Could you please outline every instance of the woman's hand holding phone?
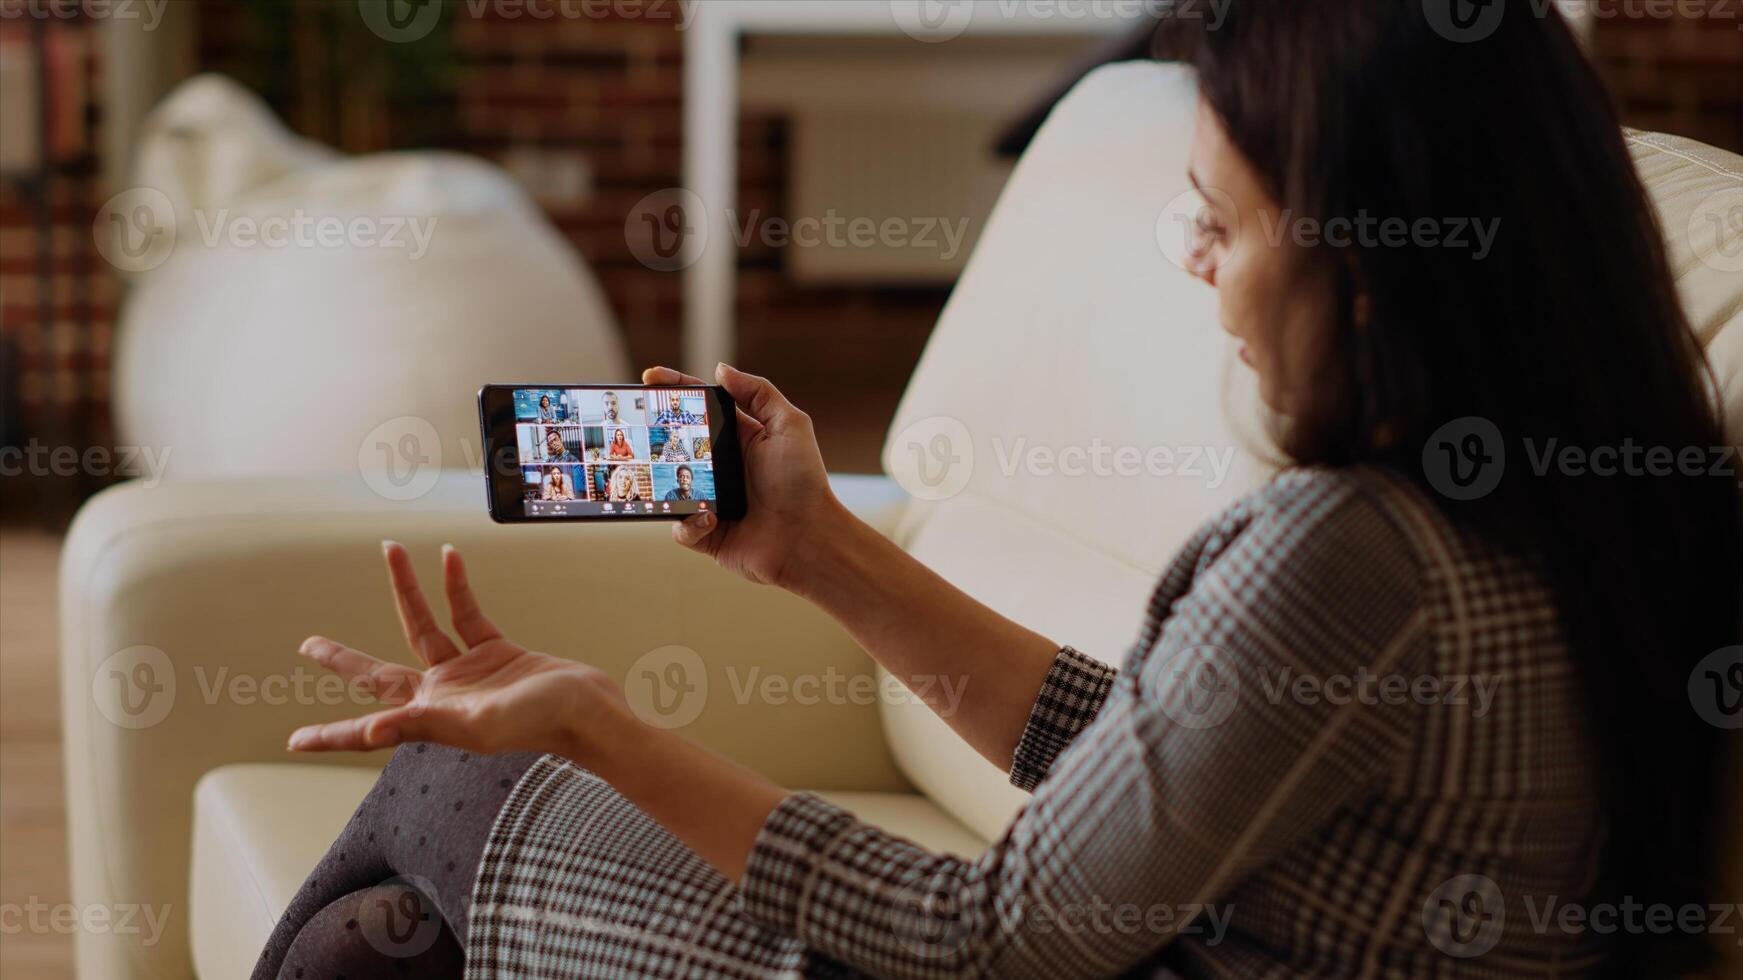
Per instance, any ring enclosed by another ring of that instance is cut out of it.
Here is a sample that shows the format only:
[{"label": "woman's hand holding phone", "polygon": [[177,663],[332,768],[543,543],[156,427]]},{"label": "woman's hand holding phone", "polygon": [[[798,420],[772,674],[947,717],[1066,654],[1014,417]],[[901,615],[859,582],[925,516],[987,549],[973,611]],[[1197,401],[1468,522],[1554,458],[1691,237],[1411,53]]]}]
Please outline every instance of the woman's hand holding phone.
[{"label": "woman's hand holding phone", "polygon": [[[769,381],[722,364],[716,369],[716,383],[724,387],[738,404],[738,432],[744,463],[748,507],[745,519],[723,523],[712,513],[695,515],[672,527],[674,540],[714,558],[720,565],[752,581],[795,590],[805,577],[804,556],[820,552],[819,542],[856,521],[833,495],[810,417],[792,405]],[[709,383],[667,367],[644,370],[644,385],[703,385]]]}]

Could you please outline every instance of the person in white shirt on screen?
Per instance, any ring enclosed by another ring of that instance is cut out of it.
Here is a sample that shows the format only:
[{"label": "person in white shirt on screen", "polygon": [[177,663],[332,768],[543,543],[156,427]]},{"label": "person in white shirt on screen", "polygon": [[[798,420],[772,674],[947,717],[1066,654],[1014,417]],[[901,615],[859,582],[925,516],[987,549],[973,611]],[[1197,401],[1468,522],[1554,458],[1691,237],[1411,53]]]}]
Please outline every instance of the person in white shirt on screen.
[{"label": "person in white shirt on screen", "polygon": [[603,416],[603,421],[607,423],[617,423],[625,421],[621,415],[618,395],[614,392],[608,391],[602,394]]},{"label": "person in white shirt on screen", "polygon": [[668,436],[663,449],[659,458],[661,462],[691,462],[693,457],[685,444],[681,431],[674,429],[668,432]]}]

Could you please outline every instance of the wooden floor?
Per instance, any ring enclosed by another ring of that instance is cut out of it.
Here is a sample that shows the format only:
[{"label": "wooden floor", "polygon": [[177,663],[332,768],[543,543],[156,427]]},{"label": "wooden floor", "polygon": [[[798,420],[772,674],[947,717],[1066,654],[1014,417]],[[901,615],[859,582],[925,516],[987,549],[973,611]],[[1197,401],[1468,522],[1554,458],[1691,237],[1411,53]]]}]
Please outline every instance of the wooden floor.
[{"label": "wooden floor", "polygon": [[[58,538],[42,532],[0,530],[0,903],[7,931],[0,935],[0,977],[48,980],[72,976],[72,937],[46,928],[31,928],[30,903],[60,904],[69,902],[60,740],[57,668],[56,578],[60,546]],[[46,922],[47,912],[34,917]]]}]

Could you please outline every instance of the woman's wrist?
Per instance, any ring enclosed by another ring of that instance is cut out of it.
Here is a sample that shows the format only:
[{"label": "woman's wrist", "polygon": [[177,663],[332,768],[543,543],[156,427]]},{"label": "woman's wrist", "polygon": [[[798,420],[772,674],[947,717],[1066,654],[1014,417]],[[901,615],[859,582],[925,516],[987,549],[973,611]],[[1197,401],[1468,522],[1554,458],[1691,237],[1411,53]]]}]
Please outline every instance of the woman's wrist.
[{"label": "woman's wrist", "polygon": [[595,771],[609,760],[621,757],[625,747],[636,744],[635,730],[644,725],[630,707],[619,686],[601,672],[590,671],[579,679],[578,692],[571,707],[560,720],[553,744],[546,750]]},{"label": "woman's wrist", "polygon": [[882,541],[883,537],[838,501],[831,499],[817,518],[807,523],[794,538],[790,556],[783,566],[776,585],[801,597],[816,602],[836,589],[853,574],[851,567],[855,558],[863,556],[868,540]]}]

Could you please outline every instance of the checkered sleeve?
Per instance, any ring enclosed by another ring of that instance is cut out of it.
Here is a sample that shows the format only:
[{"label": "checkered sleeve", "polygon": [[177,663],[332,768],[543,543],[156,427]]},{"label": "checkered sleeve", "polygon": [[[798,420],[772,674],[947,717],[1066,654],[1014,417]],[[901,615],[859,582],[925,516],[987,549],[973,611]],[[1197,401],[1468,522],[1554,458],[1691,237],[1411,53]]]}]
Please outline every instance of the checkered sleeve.
[{"label": "checkered sleeve", "polygon": [[746,913],[827,957],[873,976],[919,980],[998,977],[1019,980],[1120,975],[1179,937],[1215,929],[1208,905],[1370,793],[1407,751],[1421,705],[1390,700],[1294,697],[1274,676],[1354,677],[1361,672],[1404,675],[1428,669],[1428,618],[1417,554],[1381,510],[1331,481],[1291,481],[1198,567],[1178,594],[1161,593],[1150,608],[1165,621],[1145,630],[1131,660],[1117,675],[1062,652],[1056,692],[1094,718],[1069,737],[1078,710],[1063,705],[1045,709],[1066,719],[1047,735],[1066,743],[1006,832],[976,861],[938,853],[882,831],[811,795],[794,795],[775,808],[756,839],[740,889]]},{"label": "checkered sleeve", "polygon": [[1027,724],[1014,753],[1010,773],[1011,783],[1031,792],[1048,773],[1058,755],[1102,710],[1117,672],[1111,667],[1066,646],[1057,655],[1032,708]]}]

